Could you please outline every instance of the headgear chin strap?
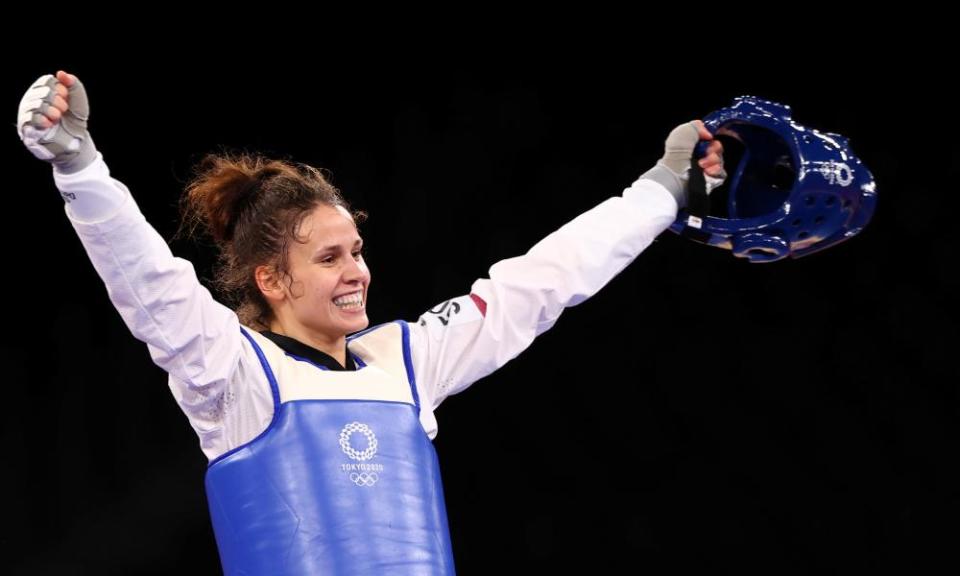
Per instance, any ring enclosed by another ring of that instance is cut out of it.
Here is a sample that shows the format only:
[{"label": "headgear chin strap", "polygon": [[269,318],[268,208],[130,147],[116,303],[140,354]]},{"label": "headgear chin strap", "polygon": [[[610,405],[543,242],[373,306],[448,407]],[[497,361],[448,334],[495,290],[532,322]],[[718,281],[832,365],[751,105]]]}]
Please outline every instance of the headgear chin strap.
[{"label": "headgear chin strap", "polygon": [[731,138],[743,145],[742,158],[728,178],[727,218],[711,217],[701,173],[694,159],[691,170],[691,207],[680,212],[671,230],[696,241],[731,250],[735,256],[747,258],[752,262],[768,262],[790,257],[797,258],[831,247],[859,233],[869,222],[876,206],[876,187],[871,173],[850,150],[847,139],[837,134],[823,133],[801,126],[792,120],[789,106],[746,96],[735,99],[731,106],[713,112],[703,120],[710,133]]}]

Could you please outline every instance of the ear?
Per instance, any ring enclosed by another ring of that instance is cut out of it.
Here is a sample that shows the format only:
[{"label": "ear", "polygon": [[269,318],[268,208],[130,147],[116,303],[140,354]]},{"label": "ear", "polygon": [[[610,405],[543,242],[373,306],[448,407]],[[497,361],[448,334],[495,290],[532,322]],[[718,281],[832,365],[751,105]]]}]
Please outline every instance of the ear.
[{"label": "ear", "polygon": [[254,272],[256,284],[261,293],[268,302],[277,303],[283,301],[286,297],[286,293],[282,285],[281,278],[273,266],[265,265],[261,265],[256,268]]}]

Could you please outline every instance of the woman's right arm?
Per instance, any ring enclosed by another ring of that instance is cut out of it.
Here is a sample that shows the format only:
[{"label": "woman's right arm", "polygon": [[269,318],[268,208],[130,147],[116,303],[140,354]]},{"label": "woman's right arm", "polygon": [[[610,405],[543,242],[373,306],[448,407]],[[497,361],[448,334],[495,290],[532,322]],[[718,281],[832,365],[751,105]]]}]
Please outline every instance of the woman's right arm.
[{"label": "woman's right arm", "polygon": [[[55,173],[55,182],[62,195],[73,199],[66,206],[66,211],[94,267],[106,286],[111,301],[134,336],[147,344],[154,362],[171,375],[194,387],[207,387],[225,383],[236,366],[240,354],[242,337],[237,316],[233,311],[214,300],[209,291],[200,284],[191,262],[174,256],[160,234],[148,223],[125,185],[111,177],[99,153],[94,162],[82,170],[72,174]],[[94,219],[88,212],[83,219],[78,217],[76,208],[87,195],[96,195],[102,216]]]},{"label": "woman's right arm", "polygon": [[71,75],[61,72],[54,76],[42,76],[25,94],[19,109],[18,131],[27,148],[36,156],[53,164],[55,182],[66,203],[66,212],[95,268],[107,287],[110,299],[135,337],[146,343],[155,363],[177,379],[195,388],[223,386],[236,368],[242,349],[242,338],[238,319],[233,311],[215,301],[207,289],[201,285],[190,262],[174,257],[165,241],[146,220],[126,187],[111,177],[102,157],[95,149],[86,126],[88,112],[87,97],[81,83]]}]

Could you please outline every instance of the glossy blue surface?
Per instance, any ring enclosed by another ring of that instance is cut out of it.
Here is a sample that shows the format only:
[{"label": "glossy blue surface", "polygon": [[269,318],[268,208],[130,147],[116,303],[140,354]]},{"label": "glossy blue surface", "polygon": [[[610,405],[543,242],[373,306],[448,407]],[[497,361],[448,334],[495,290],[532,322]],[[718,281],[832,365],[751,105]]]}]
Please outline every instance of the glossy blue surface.
[{"label": "glossy blue surface", "polygon": [[735,98],[731,106],[713,112],[704,119],[704,124],[715,135],[732,139],[744,147],[737,166],[728,166],[726,217],[708,216],[699,219],[682,210],[670,230],[700,242],[730,250],[736,256],[746,258],[753,262],[768,262],[790,257],[797,258],[831,247],[858,234],[868,224],[876,206],[876,186],[872,174],[853,153],[846,138],[837,134],[819,132],[796,123],[788,106],[747,96]]}]

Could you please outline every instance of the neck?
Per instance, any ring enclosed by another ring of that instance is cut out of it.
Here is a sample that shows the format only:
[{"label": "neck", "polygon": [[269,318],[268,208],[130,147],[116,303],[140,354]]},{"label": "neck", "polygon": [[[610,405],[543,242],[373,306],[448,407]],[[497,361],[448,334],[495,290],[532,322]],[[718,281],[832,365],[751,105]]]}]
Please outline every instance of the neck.
[{"label": "neck", "polygon": [[269,330],[274,333],[289,337],[323,352],[335,359],[342,366],[346,366],[346,339],[345,334],[335,338],[330,338],[315,333],[301,326],[287,326],[276,320],[270,322]]}]

